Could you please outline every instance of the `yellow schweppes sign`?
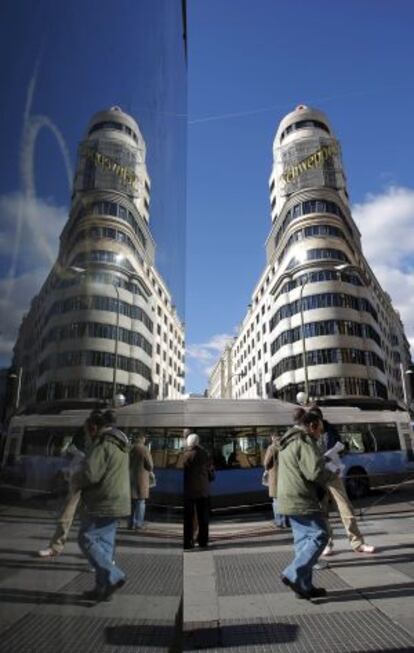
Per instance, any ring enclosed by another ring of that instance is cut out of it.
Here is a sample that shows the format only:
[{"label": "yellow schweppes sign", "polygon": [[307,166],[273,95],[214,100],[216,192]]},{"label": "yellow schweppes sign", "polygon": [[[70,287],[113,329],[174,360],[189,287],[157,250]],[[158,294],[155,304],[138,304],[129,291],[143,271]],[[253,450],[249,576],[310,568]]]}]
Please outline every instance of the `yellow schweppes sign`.
[{"label": "yellow schweppes sign", "polygon": [[87,159],[94,161],[95,164],[103,169],[111,172],[120,177],[122,181],[131,186],[134,191],[138,191],[138,177],[132,169],[126,166],[121,165],[117,161],[106,155],[91,149],[86,149],[84,153]]},{"label": "yellow schweppes sign", "polygon": [[339,150],[337,145],[333,143],[322,147],[295,165],[291,166],[281,175],[281,179],[286,183],[292,182],[303,173],[313,168],[322,167],[325,161],[334,155],[339,154]]}]

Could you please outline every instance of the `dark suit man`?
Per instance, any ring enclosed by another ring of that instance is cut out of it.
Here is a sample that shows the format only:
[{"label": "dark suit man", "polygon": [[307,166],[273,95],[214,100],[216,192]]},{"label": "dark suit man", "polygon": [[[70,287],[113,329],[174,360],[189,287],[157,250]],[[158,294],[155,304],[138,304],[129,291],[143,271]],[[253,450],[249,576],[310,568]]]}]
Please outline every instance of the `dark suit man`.
[{"label": "dark suit man", "polygon": [[193,535],[194,521],[194,514],[196,511],[199,529],[197,538],[199,546],[203,548],[208,545],[209,527],[209,489],[210,482],[214,477],[214,471],[210,457],[208,453],[203,447],[199,445],[199,436],[192,432],[187,438],[186,443],[187,447],[183,457],[184,481],[184,549],[190,549],[194,547]]}]

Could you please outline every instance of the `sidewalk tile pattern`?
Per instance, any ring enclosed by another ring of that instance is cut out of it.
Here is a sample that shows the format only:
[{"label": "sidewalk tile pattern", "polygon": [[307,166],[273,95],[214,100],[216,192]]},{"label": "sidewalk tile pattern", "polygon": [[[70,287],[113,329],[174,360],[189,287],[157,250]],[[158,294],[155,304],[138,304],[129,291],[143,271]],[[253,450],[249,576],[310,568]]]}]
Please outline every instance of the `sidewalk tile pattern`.
[{"label": "sidewalk tile pattern", "polygon": [[413,579],[414,579],[414,562],[413,555],[409,556],[412,559],[405,562],[400,562],[393,564],[391,564],[392,567],[397,570],[409,577]]},{"label": "sidewalk tile pattern", "polygon": [[[271,552],[273,553],[248,554],[244,553],[236,556],[222,555],[215,555],[214,559],[216,574],[217,591],[219,596],[225,596],[287,592],[291,591],[280,580],[281,571],[292,561],[292,552]],[[349,589],[348,585],[329,569],[314,571],[314,584],[329,589]]]},{"label": "sidewalk tile pattern", "polygon": [[[123,554],[119,553],[116,557],[120,566],[126,574],[128,581],[118,593],[151,596],[177,596],[182,594],[182,554],[176,555],[144,553],[140,554]],[[94,573],[82,573],[65,587],[65,591],[79,593],[91,589],[94,583]]]},{"label": "sidewalk tile pattern", "polygon": [[184,650],[196,652],[202,650],[206,653],[220,652],[224,649],[229,653],[296,653],[410,653],[414,652],[414,639],[380,612],[374,609],[356,612],[343,612],[324,614],[317,612],[313,615],[293,615],[272,619],[230,620],[221,622],[215,629],[210,629],[205,623],[186,624],[185,642]]},{"label": "sidewalk tile pattern", "polygon": [[[174,625],[169,622],[151,622],[147,620],[138,621],[124,620],[117,618],[96,618],[85,614],[85,617],[68,617],[40,615],[32,613],[24,617],[5,633],[2,633],[0,644],[0,653],[138,653],[155,653],[166,652],[174,637]],[[94,608],[86,609],[91,613]]]}]

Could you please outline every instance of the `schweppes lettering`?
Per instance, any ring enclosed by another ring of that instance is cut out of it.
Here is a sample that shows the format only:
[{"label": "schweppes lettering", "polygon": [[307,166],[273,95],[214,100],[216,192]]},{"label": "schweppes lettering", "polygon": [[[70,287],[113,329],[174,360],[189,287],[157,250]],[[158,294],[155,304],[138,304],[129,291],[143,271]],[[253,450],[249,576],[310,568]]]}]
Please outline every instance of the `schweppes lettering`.
[{"label": "schweppes lettering", "polygon": [[313,168],[321,167],[326,160],[335,155],[339,154],[338,146],[335,144],[332,144],[324,146],[298,163],[288,168],[281,176],[282,180],[286,183],[291,182],[303,173]]},{"label": "schweppes lettering", "polygon": [[123,166],[115,160],[99,152],[87,148],[84,153],[87,159],[94,161],[95,165],[112,172],[123,180],[124,182],[132,187],[134,191],[138,191],[138,177],[132,169],[126,166]]}]

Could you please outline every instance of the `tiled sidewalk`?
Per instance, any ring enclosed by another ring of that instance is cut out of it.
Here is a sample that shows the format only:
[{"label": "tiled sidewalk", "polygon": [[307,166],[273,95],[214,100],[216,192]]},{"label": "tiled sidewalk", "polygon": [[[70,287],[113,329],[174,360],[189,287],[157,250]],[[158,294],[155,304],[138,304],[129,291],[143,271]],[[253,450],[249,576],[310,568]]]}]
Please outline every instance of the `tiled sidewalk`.
[{"label": "tiled sidewalk", "polygon": [[165,653],[180,644],[176,639],[182,629],[176,627],[182,592],[182,558],[181,539],[176,528],[163,528],[161,524],[153,524],[142,536],[120,527],[118,532],[116,556],[127,575],[128,581],[109,603],[95,604],[81,599],[82,591],[93,588],[94,578],[76,544],[76,524],[63,555],[52,559],[39,559],[35,552],[46,545],[55,525],[51,511],[28,510],[1,506],[0,514],[0,653],[125,653],[140,652]]},{"label": "tiled sidewalk", "polygon": [[[315,572],[315,584],[327,587],[328,597],[311,602],[299,600],[280,582],[280,572],[292,556],[291,533],[278,531],[262,516],[212,521],[211,548],[205,551],[194,550],[184,554],[184,570],[180,524],[151,523],[145,533],[137,535],[123,528],[119,529],[116,556],[128,575],[128,582],[115,596],[111,603],[94,605],[81,599],[81,592],[93,586],[93,577],[76,545],[76,527],[62,557],[41,561],[35,552],[47,543],[54,521],[52,512],[0,506],[0,653],[116,653],[177,652],[183,647],[189,651],[285,652],[300,653],[414,652],[414,511],[394,515],[388,511],[370,516],[360,524],[369,541],[379,546],[375,556],[356,555],[350,549],[340,525],[336,524],[335,554],[329,561],[329,568]],[[183,637],[179,609],[184,582]]]},{"label": "tiled sidewalk", "polygon": [[378,553],[372,556],[357,555],[351,551],[340,524],[336,525],[335,555],[329,559],[329,568],[315,572],[314,584],[328,589],[327,598],[310,601],[299,600],[280,581],[280,573],[292,556],[291,539],[289,533],[273,530],[269,524],[247,538],[226,538],[226,533],[214,538],[210,551],[194,550],[184,554],[184,619],[185,651],[223,651],[246,653],[284,652],[305,653],[409,652],[414,652],[414,512],[397,517],[388,514],[365,521],[360,525],[369,542],[378,546]]}]

